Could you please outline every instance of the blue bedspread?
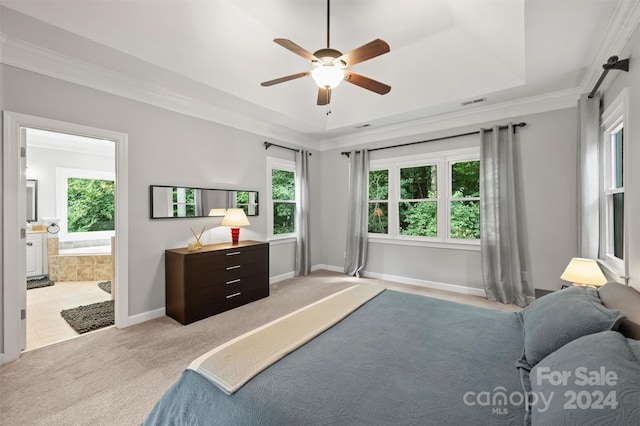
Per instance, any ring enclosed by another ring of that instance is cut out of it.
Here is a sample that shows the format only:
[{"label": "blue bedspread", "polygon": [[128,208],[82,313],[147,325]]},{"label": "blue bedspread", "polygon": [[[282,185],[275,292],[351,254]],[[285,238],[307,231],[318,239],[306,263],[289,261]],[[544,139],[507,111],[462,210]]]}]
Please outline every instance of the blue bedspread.
[{"label": "blue bedspread", "polygon": [[[518,403],[522,389],[515,361],[521,356],[523,345],[522,330],[516,315],[442,300],[387,290],[357,310],[338,324],[259,374],[233,395],[227,395],[196,372],[187,370],[157,403],[143,424],[148,425],[503,425],[522,424],[525,406]],[[505,405],[493,397],[502,392],[512,399]]]}]

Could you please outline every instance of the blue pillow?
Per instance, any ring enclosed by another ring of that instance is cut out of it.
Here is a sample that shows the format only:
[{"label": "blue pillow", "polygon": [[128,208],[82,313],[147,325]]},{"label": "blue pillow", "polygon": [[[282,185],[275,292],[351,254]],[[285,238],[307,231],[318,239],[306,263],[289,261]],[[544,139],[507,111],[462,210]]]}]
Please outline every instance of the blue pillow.
[{"label": "blue pillow", "polygon": [[567,344],[538,363],[530,372],[531,398],[530,416],[532,425],[640,425],[640,364],[624,336],[614,331],[604,331],[579,338]]},{"label": "blue pillow", "polygon": [[608,309],[602,305],[595,288],[584,286],[573,286],[566,289],[552,293],[534,301],[526,308],[517,314],[523,327],[524,341],[524,349],[522,358],[517,362],[517,367],[529,370],[547,356],[571,341],[583,336],[607,330],[615,330],[624,316],[619,310]]}]

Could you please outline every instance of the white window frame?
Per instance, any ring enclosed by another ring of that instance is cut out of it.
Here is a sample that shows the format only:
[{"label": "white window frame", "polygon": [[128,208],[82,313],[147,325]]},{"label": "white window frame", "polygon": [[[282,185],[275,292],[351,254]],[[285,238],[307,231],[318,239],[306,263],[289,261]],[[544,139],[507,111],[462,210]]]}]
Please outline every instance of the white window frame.
[{"label": "white window frame", "polygon": [[[602,190],[600,196],[600,263],[607,269],[622,278],[627,277],[628,263],[628,216],[626,199],[624,205],[623,234],[624,238],[623,247],[624,259],[617,258],[613,253],[613,214],[609,199],[616,193],[624,193],[624,186],[627,182],[628,166],[628,126],[625,126],[625,119],[628,115],[628,97],[627,92],[625,88],[603,113],[601,123],[602,128],[600,182]],[[615,189],[615,135],[624,128],[623,141],[623,187]]]},{"label": "white window frame", "polygon": [[[369,233],[368,238],[370,242],[392,244],[427,246],[431,247],[480,251],[480,239],[450,238],[450,211],[451,201],[462,201],[466,199],[453,199],[451,193],[451,165],[456,162],[471,161],[479,161],[480,157],[479,147],[473,147],[455,150],[442,151],[405,157],[399,157],[375,160],[370,161],[370,171],[381,170],[389,170],[388,209],[389,213],[387,234]],[[399,216],[398,212],[399,194],[400,168],[422,166],[436,165],[438,204],[437,220],[438,224],[438,237],[430,237],[403,235],[399,233]]]},{"label": "white window frame", "polygon": [[[297,223],[294,222],[294,232],[283,234],[274,234],[273,229],[273,205],[274,203],[272,191],[272,169],[294,172],[294,179],[297,183],[296,174],[296,165],[294,161],[271,157],[267,157],[267,213],[268,235],[268,241],[287,242],[295,239],[297,234]],[[297,199],[292,202],[296,204],[296,210],[297,208],[298,201]],[[295,197],[297,197],[298,190],[295,193]]]},{"label": "white window frame", "polygon": [[115,230],[107,231],[76,232],[72,233],[68,233],[68,208],[67,203],[68,191],[67,184],[69,178],[75,178],[101,180],[106,180],[115,181],[115,172],[85,169],[63,168],[56,168],[56,215],[60,220],[58,237],[60,242],[69,241],[75,241],[99,239],[109,239],[115,235]]}]

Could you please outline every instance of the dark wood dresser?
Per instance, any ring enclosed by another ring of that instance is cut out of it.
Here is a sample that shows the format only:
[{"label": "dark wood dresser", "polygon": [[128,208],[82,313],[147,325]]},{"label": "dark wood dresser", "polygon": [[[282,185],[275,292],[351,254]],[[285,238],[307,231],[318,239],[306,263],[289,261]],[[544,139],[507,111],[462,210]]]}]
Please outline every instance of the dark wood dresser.
[{"label": "dark wood dresser", "polygon": [[241,241],[237,244],[226,243],[202,246],[198,251],[189,252],[186,248],[170,249],[165,251],[166,297],[166,314],[183,324],[188,324],[268,296],[269,292],[269,243],[254,241]]}]

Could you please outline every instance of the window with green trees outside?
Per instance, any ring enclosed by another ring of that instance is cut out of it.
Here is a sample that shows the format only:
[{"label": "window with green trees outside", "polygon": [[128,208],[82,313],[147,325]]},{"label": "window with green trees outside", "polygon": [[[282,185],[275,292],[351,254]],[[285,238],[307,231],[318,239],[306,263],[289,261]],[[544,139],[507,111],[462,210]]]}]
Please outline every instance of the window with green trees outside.
[{"label": "window with green trees outside", "polygon": [[478,148],[468,148],[459,150],[427,154],[414,158],[382,159],[373,161],[369,175],[369,191],[368,230],[371,237],[420,240],[441,242],[478,244],[480,237],[480,164]]},{"label": "window with green trees outside", "polygon": [[115,229],[115,221],[114,223],[115,211],[114,207],[115,201],[115,188],[114,181],[110,180],[102,180],[82,178],[68,178],[67,185],[67,227],[69,232],[111,231]]},{"label": "window with green trees outside", "polygon": [[451,190],[450,215],[450,237],[462,239],[480,239],[480,189],[479,185],[480,161],[466,161],[464,162],[455,162],[451,163]]},{"label": "window with green trees outside", "polygon": [[287,234],[295,232],[296,202],[295,197],[295,173],[291,171],[276,169],[272,169],[272,183],[273,219],[273,235],[283,234]]}]

